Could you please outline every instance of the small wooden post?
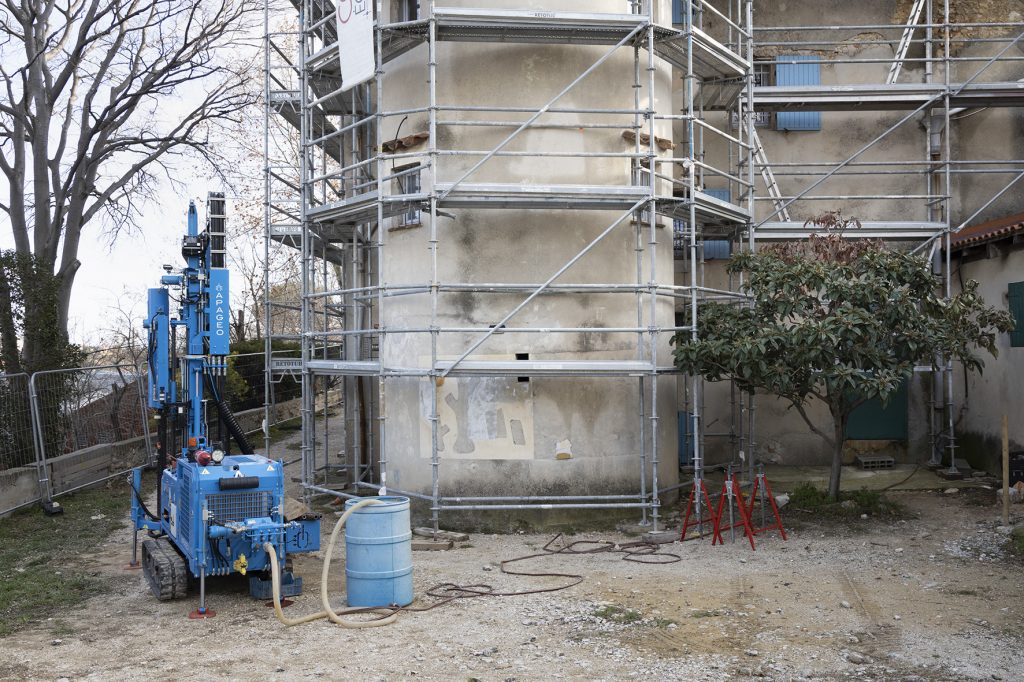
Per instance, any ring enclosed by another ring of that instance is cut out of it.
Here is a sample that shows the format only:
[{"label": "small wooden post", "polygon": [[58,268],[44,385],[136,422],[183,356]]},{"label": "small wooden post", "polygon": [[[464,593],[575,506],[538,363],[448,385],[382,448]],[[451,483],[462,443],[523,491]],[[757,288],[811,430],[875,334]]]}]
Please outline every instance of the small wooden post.
[{"label": "small wooden post", "polygon": [[1002,417],[1002,468],[1003,490],[1003,525],[1009,525],[1009,507],[1010,503],[1009,488],[1009,450],[1008,427],[1008,419],[1005,413]]}]

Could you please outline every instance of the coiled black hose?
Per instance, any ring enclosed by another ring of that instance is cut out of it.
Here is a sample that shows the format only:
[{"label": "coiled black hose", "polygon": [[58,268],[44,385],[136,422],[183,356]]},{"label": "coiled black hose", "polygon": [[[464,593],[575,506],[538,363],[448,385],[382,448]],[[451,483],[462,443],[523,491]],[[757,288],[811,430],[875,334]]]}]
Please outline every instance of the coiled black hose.
[{"label": "coiled black hose", "polygon": [[242,430],[229,406],[216,391],[215,385],[211,376],[207,375],[206,378],[207,387],[214,398],[220,420],[224,424],[235,441],[243,454],[254,454],[254,449],[243,430]]}]

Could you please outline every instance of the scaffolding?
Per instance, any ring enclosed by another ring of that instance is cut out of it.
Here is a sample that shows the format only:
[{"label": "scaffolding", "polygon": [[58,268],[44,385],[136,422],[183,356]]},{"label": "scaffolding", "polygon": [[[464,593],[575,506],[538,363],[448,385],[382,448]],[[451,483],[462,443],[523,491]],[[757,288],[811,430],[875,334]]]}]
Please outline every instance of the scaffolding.
[{"label": "scaffolding", "polygon": [[[664,486],[657,476],[665,444],[659,442],[659,377],[678,373],[662,349],[673,333],[697,334],[697,309],[702,300],[743,300],[736,292],[702,287],[700,244],[709,235],[752,244],[753,172],[750,118],[752,41],[750,0],[730,1],[724,11],[703,0],[686,3],[681,24],[658,14],[671,3],[623,0],[620,12],[524,11],[441,6],[437,1],[421,2],[413,16],[392,16],[375,2],[376,75],[372,81],[350,88],[341,84],[335,5],[327,0],[292,0],[299,17],[296,30],[274,30],[276,11],[268,2],[266,13],[266,118],[285,121],[295,131],[295,166],[266,165],[266,248],[291,247],[301,251],[301,366],[268,366],[268,386],[286,371],[300,373],[303,385],[302,484],[307,494],[348,497],[379,488],[428,502],[435,530],[442,512],[541,509],[634,509],[657,530],[661,496],[678,486]],[[579,377],[635,380],[638,482],[634,490],[607,494],[454,496],[445,492],[437,387],[450,377]],[[445,255],[438,223],[468,209],[530,212],[560,209],[617,216],[547,278],[523,282],[445,281],[440,263]],[[544,106],[523,106],[521,93],[509,92],[503,105],[462,104],[439,96],[438,46],[449,42],[512,45],[545,44],[603,50],[562,89],[544,95]],[[389,386],[402,379],[429,385],[431,491],[402,490],[388,480]],[[478,352],[497,335],[580,337],[611,333],[632,339],[629,351],[614,359],[502,360]],[[479,168],[526,159],[537,165],[564,158],[620,164],[618,180],[603,184],[503,183],[479,181]],[[517,316],[540,297],[583,297],[598,294],[616,297],[636,322],[611,326],[515,325]],[[632,107],[568,106],[562,101],[588,76],[622,53],[633,55],[632,81],[617,84],[631,91]],[[409,219],[423,222],[430,276],[420,282],[390,285],[386,280],[389,231]],[[565,274],[612,233],[633,229],[628,259],[635,264],[633,282],[567,281]],[[521,134],[540,122],[547,128],[622,130],[627,151],[535,148]],[[443,323],[439,298],[452,293],[519,298],[519,303],[490,326]],[[393,66],[406,54],[427,71],[424,105],[388,108],[385,92]],[[341,461],[317,440],[317,413],[328,415],[325,378],[337,378],[342,388],[345,429]],[[444,146],[437,133],[456,127],[512,131],[488,150]],[[429,363],[396,362],[386,350],[411,337],[429,337]],[[427,324],[402,324],[387,311],[403,299],[416,297],[430,310]],[[690,272],[688,285],[657,269],[667,243],[676,245]],[[687,376],[686,399],[690,433],[700,434],[700,379]],[[658,101],[658,77],[667,73],[682,91],[681,111]],[[721,141],[730,151],[724,169],[706,162],[705,137]],[[708,123],[705,110],[725,111],[744,123],[733,131]],[[273,317],[296,308],[267,294],[265,327],[274,330]],[[402,124],[410,117],[426,117],[426,128],[401,137]],[[709,180],[732,190],[727,200],[705,190]],[[698,479],[703,470],[698,438],[693,460]],[[662,131],[667,127],[682,132],[675,146]],[[472,339],[453,355],[449,339]],[[678,322],[664,323],[665,310],[680,312]],[[716,36],[705,30],[705,18],[719,28]]]},{"label": "scaffolding", "polygon": [[[1011,51],[1022,39],[1021,23],[950,23],[949,0],[915,0],[904,23],[753,26],[753,0],[682,1],[673,20],[658,13],[670,3],[622,0],[620,13],[445,7],[436,1],[390,3],[396,17],[374,2],[375,78],[349,89],[341,84],[335,5],[328,0],[293,0],[287,10],[268,3],[266,27],[266,249],[293,248],[301,253],[301,290],[296,301],[277,301],[267,290],[265,327],[272,332],[276,316],[299,315],[302,362],[268,364],[268,388],[285,373],[300,376],[303,384],[302,483],[307,494],[346,497],[382,487],[428,503],[434,528],[443,512],[536,509],[636,509],[657,528],[661,496],[692,482],[664,486],[657,476],[661,456],[658,377],[677,374],[660,347],[675,332],[698,336],[697,311],[704,300],[744,301],[739,278],[720,289],[705,286],[705,239],[723,239],[735,249],[755,249],[758,242],[807,238],[810,230],[802,220],[826,208],[867,206],[874,212],[851,237],[881,238],[930,256],[949,296],[952,288],[948,238],[1004,195],[1024,174],[1024,160],[954,158],[950,130],[959,114],[980,108],[1024,106],[1022,82],[988,77],[1024,59]],[[602,377],[634,379],[639,434],[636,490],[606,495],[451,495],[445,491],[437,390],[428,390],[431,491],[402,490],[388,479],[388,385],[408,379],[437,387],[450,377]],[[559,208],[618,216],[543,281],[464,281],[445,277],[440,223],[464,211],[544,211]],[[510,46],[557,44],[567,50],[604,48],[563,89],[546,94],[541,106],[523,104],[522,93],[508,92],[501,104],[460,103],[447,96],[439,67],[439,45],[490,44],[497,55]],[[840,159],[806,156],[780,163],[776,139],[757,128],[776,114],[798,111],[879,112],[878,134]],[[731,387],[728,429],[708,431],[704,422],[704,386],[698,377],[680,377],[696,490],[703,477],[706,438],[727,438],[732,459],[752,471],[756,457],[754,397]],[[498,335],[582,337],[600,333],[631,336],[630,357],[595,360],[498,360],[479,352]],[[596,295],[632,299],[636,323],[614,326],[512,325],[538,300]],[[620,180],[602,184],[505,183],[480,181],[480,169],[527,160],[538,165],[566,157],[590,163],[621,162]],[[633,229],[632,282],[566,282],[565,274],[611,233]],[[623,51],[633,57],[631,106],[572,106],[562,102],[584,79]],[[955,465],[952,365],[941,358],[932,374],[929,423],[932,463]],[[419,222],[430,270],[421,282],[394,284],[386,281],[391,228]],[[524,133],[540,123],[551,129],[623,130],[627,152],[524,147]],[[439,300],[456,293],[519,299],[509,312],[487,326],[443,323]],[[837,82],[820,85],[779,85],[758,78],[758,61],[786,62],[786,55],[833,68]],[[954,182],[970,175],[1012,178],[963,219],[954,220]],[[427,76],[418,104],[388,107],[384,89],[398,64],[416,64]],[[880,144],[919,120],[923,131],[919,158],[873,158]],[[324,431],[318,443],[317,416],[331,417],[332,380],[341,387],[344,435],[334,454]],[[444,145],[438,131],[456,129],[500,131],[497,143],[478,149]],[[423,366],[382,357],[399,338],[429,338],[429,359]],[[673,250],[688,281],[681,285],[657,269],[664,248],[662,220],[672,224]],[[425,301],[426,321],[399,325],[388,312],[409,299]],[[670,70],[678,101],[655,107],[658,75]],[[273,154],[271,120],[285,123],[293,153]],[[660,321],[666,301],[677,314],[674,325]],[[851,30],[864,57],[843,49]],[[426,124],[402,135],[404,122],[417,117]],[[459,338],[471,339],[455,353],[442,352]],[[882,183],[882,189],[856,188],[860,181]],[[295,25],[277,31],[275,16]]]},{"label": "scaffolding", "polygon": [[[877,124],[878,134],[843,160],[813,157],[769,165],[773,144],[754,163],[776,186],[757,198],[759,211],[753,225],[758,241],[807,238],[809,227],[781,215],[802,208],[809,217],[821,212],[822,201],[830,208],[844,205],[865,206],[875,213],[846,236],[884,239],[930,257],[948,298],[952,293],[950,236],[973,221],[1024,177],[1024,159],[956,158],[953,142],[955,122],[987,108],[997,109],[1024,106],[1024,58],[1019,53],[1024,23],[1005,21],[951,22],[951,0],[914,0],[904,24],[875,22],[872,11],[861,11],[867,22],[825,25],[759,25],[754,27],[756,59],[786,61],[784,55],[799,55],[800,63],[828,66],[836,83],[796,85],[761,83],[754,89],[755,117],[795,111],[843,112],[848,115],[866,111],[890,117]],[[938,358],[935,366],[920,366],[916,371],[931,374],[928,423],[931,465],[957,473],[953,368],[948,359]],[[920,123],[918,159],[868,158],[880,145],[902,134],[915,123]],[[1010,177],[1004,185],[996,179],[978,204],[964,207],[966,192],[955,193],[956,182],[969,176]],[[862,191],[850,191],[847,183],[876,183]],[[971,155],[975,148],[963,144],[958,153]],[[864,80],[867,73],[877,74],[877,80]],[[848,42],[851,31],[858,32],[854,43]],[[878,54],[895,46],[892,56]],[[827,192],[828,187],[841,187],[839,192]],[[790,195],[777,187],[790,187]]]}]

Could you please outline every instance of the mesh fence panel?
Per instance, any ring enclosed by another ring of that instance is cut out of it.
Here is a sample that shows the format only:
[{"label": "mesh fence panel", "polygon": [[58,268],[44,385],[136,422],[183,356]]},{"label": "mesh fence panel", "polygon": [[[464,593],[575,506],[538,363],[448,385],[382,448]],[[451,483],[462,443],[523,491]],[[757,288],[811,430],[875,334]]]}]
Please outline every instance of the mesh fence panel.
[{"label": "mesh fence panel", "polygon": [[146,395],[146,376],[134,367],[121,365],[40,372],[33,375],[30,384],[41,467],[42,482],[48,499],[126,472],[132,468],[149,463],[151,448],[145,403]]},{"label": "mesh fence panel", "polygon": [[39,490],[29,388],[29,376],[25,374],[0,374],[0,515],[35,502],[39,500]]},{"label": "mesh fence panel", "polygon": [[0,471],[26,466],[34,466],[35,458],[29,390],[29,376],[25,374],[0,375]]}]

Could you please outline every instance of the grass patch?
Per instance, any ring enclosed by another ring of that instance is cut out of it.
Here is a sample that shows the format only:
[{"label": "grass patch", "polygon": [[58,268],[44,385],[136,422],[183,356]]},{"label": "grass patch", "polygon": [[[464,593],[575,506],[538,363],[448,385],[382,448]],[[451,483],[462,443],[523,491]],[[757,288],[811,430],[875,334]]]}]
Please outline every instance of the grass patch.
[{"label": "grass patch", "polygon": [[790,507],[795,510],[841,520],[859,519],[864,513],[871,517],[887,519],[899,519],[905,516],[906,510],[902,505],[890,499],[881,491],[870,490],[863,488],[859,490],[841,492],[839,501],[832,501],[825,490],[820,489],[809,483],[804,482],[797,485],[790,493]]},{"label": "grass patch", "polygon": [[719,615],[716,611],[704,610],[697,610],[690,613],[690,618],[698,618],[715,617]]},{"label": "grass patch", "polygon": [[614,605],[608,605],[594,611],[593,615],[608,621],[623,624],[631,624],[640,621],[643,617],[640,612],[632,609],[628,609]]},{"label": "grass patch", "polygon": [[1010,552],[1020,558],[1024,559],[1024,526],[1016,526],[1013,530],[1007,544],[1007,546]]},{"label": "grass patch", "polygon": [[[0,637],[6,636],[29,624],[58,614],[107,588],[108,580],[80,569],[80,557],[84,553],[92,551],[113,532],[126,524],[129,504],[129,490],[126,484],[112,482],[103,488],[80,492],[60,498],[65,510],[62,515],[48,517],[36,508],[27,509],[0,520]],[[67,628],[59,622],[54,627],[62,632]]]},{"label": "grass patch", "polygon": [[660,628],[667,628],[672,625],[679,625],[675,620],[658,617],[653,620],[653,626]]},{"label": "grass patch", "polygon": [[[272,444],[280,439],[290,435],[297,431],[301,430],[301,417],[296,417],[291,419],[283,421],[270,427],[269,433]],[[256,437],[260,434],[254,434]]]}]

